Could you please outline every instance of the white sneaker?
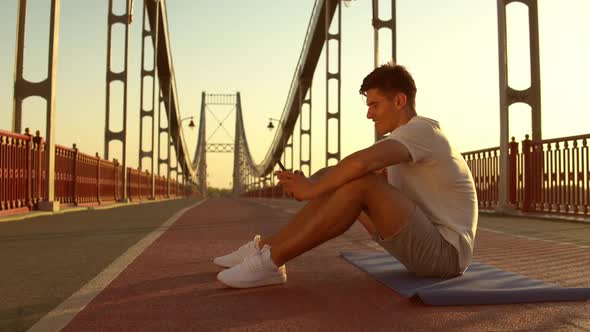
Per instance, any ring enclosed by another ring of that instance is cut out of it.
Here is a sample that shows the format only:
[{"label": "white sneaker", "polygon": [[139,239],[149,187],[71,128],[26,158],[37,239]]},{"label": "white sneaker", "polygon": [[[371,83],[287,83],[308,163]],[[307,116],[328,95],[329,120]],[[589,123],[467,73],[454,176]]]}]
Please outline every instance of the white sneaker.
[{"label": "white sneaker", "polygon": [[260,252],[258,244],[260,240],[260,235],[256,235],[253,240],[245,244],[235,251],[229,254],[223,256],[215,257],[213,261],[216,264],[223,267],[232,267],[240,263],[248,256],[253,255]]},{"label": "white sneaker", "polygon": [[271,258],[269,245],[265,245],[259,253],[247,257],[239,264],[226,270],[221,271],[217,276],[218,280],[228,286],[236,288],[246,288],[264,286],[276,284],[281,284],[287,281],[286,269],[285,264],[277,268]]}]

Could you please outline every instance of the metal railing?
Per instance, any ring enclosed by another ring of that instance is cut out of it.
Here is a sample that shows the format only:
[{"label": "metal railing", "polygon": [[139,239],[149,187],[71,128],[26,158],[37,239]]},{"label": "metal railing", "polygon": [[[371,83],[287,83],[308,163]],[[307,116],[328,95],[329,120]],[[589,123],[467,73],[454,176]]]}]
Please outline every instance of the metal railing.
[{"label": "metal railing", "polygon": [[589,134],[537,141],[530,141],[527,137],[522,143],[521,159],[524,164],[524,176],[519,179],[519,188],[523,188],[522,210],[528,212],[540,212],[553,214],[582,215],[586,216],[590,215],[590,162],[588,142],[590,138]]},{"label": "metal railing", "polygon": [[[590,215],[590,162],[588,142],[590,138],[590,134],[582,135],[542,140],[538,141],[530,141],[528,134],[520,145],[512,138],[509,151],[509,201],[517,209],[526,212],[569,215],[586,217]],[[480,209],[493,209],[498,202],[499,188],[499,147],[468,152],[462,154],[471,170],[477,191],[479,205]]]},{"label": "metal railing", "polygon": [[261,187],[256,189],[252,189],[245,192],[241,195],[242,197],[273,198],[285,198],[285,197],[282,185],[279,184],[272,186]]},{"label": "metal railing", "polygon": [[[565,215],[586,217],[590,216],[590,155],[589,148],[590,134],[534,141],[530,140],[528,134],[520,144],[513,138],[509,145],[509,201],[516,209],[526,212]],[[473,176],[478,199],[479,208],[483,210],[493,210],[498,204],[499,197],[500,147],[495,147],[462,153]],[[276,198],[285,197],[280,185],[261,187],[248,191],[242,196],[249,197],[259,197]]]},{"label": "metal railing", "polygon": [[468,152],[462,154],[468,166],[472,173],[478,198],[479,208],[490,209],[498,203],[499,193],[498,187],[499,183],[499,162],[500,148],[498,147],[491,148]]},{"label": "metal railing", "polygon": [[[45,155],[45,142],[38,132],[33,137],[27,129],[24,135],[0,130],[0,215],[23,212],[38,209],[39,202],[47,198],[43,185],[46,174],[44,159]],[[123,169],[117,160],[110,161],[102,159],[97,154],[93,156],[79,152],[75,144],[72,148],[56,145],[55,188],[55,199],[59,201],[61,206],[95,205],[116,202],[123,199]],[[154,199],[160,199],[190,194],[192,188],[174,180],[133,169],[127,167],[128,185],[128,200],[135,201]],[[155,197],[152,197],[152,182],[155,187]]]}]

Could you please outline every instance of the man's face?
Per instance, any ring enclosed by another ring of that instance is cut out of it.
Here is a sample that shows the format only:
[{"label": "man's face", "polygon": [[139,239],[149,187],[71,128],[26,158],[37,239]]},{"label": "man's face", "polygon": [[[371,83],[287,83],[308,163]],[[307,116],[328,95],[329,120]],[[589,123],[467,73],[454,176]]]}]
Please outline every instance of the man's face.
[{"label": "man's face", "polygon": [[366,102],[368,107],[367,114],[367,118],[373,120],[376,132],[380,136],[390,132],[397,128],[400,124],[401,113],[403,110],[398,99],[397,94],[386,95],[376,88],[372,88],[367,91],[367,95]]}]

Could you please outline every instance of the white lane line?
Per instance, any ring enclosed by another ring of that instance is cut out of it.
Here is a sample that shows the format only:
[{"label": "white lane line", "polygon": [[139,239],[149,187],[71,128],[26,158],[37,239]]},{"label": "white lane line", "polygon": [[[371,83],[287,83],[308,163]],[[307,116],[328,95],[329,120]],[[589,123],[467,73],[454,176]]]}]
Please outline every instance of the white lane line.
[{"label": "white lane line", "polygon": [[28,330],[29,332],[54,331],[60,331],[70,323],[76,315],[80,312],[99,294],[146,249],[158,238],[172,226],[184,213],[206,201],[206,199],[177,212],[162,224],[131,247],[102,271],[97,276],[42,318]]},{"label": "white lane line", "polygon": [[572,245],[581,248],[590,248],[590,246],[577,244],[577,243],[568,242],[564,242],[560,241],[533,237],[517,234],[496,230],[484,227],[478,227],[478,230],[479,229],[490,232],[499,234],[508,235],[520,238],[523,238],[531,240],[536,240],[551,243],[557,244]]}]

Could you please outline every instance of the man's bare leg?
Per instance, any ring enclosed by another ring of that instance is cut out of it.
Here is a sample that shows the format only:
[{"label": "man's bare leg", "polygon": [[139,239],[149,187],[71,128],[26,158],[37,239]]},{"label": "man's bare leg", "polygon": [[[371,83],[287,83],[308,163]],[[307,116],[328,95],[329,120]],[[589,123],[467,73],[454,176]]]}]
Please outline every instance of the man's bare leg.
[{"label": "man's bare leg", "polygon": [[259,246],[261,248],[266,244],[273,247],[287,240],[294,233],[298,232],[312,216],[322,209],[323,209],[330,195],[324,195],[322,196],[310,201],[302,208],[298,211],[294,218],[289,221],[289,223],[282,228],[276,233],[269,236],[264,236],[260,239]]},{"label": "man's bare leg", "polygon": [[[321,209],[327,200],[328,196],[327,194],[308,202],[287,225],[278,232],[270,236],[266,236],[260,239],[259,246],[261,248],[266,244],[273,246],[286,240],[290,235],[298,230],[304,222],[319,210],[317,209]],[[313,182],[318,181],[320,177],[324,176],[334,166],[329,166],[319,170],[309,177],[308,179]]]},{"label": "man's bare leg", "polygon": [[368,216],[365,212],[361,212],[357,219],[364,227],[371,236],[378,232],[375,226]]},{"label": "man's bare leg", "polygon": [[[297,213],[301,215],[292,220],[288,225],[279,232],[271,236],[266,237],[259,242],[259,246],[262,247],[266,244],[272,246],[277,243],[281,243],[294,232],[298,230],[300,222],[296,222],[296,219],[300,221],[305,220],[310,216],[316,213],[317,209],[321,209],[327,200],[328,194],[311,201]],[[370,235],[376,234],[377,230],[373,223],[365,212],[361,212],[357,219],[364,227]],[[327,167],[319,170],[309,177],[309,180],[314,182],[319,180],[319,178],[325,175],[333,166]]]},{"label": "man's bare leg", "polygon": [[311,201],[300,211],[296,215],[287,226],[271,237],[261,239],[260,246],[267,244],[272,247],[272,258],[275,264],[279,266],[322,243],[343,233],[354,223],[361,212],[365,211],[379,234],[385,238],[397,234],[408,218],[414,207],[414,203],[393,187],[388,184],[381,176],[370,174],[348,183],[334,191]]},{"label": "man's bare leg", "polygon": [[[291,221],[277,233],[260,239],[259,246],[262,247],[267,243],[271,247],[286,240],[295,232],[299,231],[303,224],[314,214],[316,214],[319,209],[323,209],[330,195],[325,195],[323,196],[311,201],[303,207]],[[357,219],[364,227],[371,236],[377,232],[376,227],[365,212],[361,212]]]}]

